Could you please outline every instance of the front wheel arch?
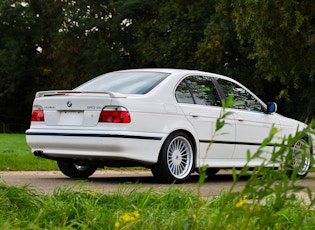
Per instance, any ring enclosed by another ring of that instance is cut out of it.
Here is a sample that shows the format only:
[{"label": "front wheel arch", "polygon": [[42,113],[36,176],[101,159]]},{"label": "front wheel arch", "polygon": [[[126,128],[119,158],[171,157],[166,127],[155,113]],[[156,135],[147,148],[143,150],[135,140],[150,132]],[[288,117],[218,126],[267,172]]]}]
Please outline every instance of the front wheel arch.
[{"label": "front wheel arch", "polygon": [[[302,139],[298,140],[292,147],[292,152],[290,158],[290,162],[291,162],[289,166],[291,170],[288,170],[288,174],[291,175],[295,172],[297,176],[301,178],[305,177],[308,173],[309,169],[312,167],[313,161],[312,146],[309,146],[309,144],[306,137]],[[302,146],[304,146],[305,150],[302,149]]]}]

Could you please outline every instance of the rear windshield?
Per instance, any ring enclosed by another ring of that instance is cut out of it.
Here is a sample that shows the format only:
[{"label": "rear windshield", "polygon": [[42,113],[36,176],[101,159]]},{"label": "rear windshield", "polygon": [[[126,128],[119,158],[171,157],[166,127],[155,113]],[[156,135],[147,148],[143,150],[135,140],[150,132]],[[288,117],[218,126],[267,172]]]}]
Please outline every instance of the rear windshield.
[{"label": "rear windshield", "polygon": [[165,78],[170,74],[165,73],[155,72],[137,72],[131,71],[133,72],[114,72],[102,75],[93,79],[78,87],[73,90],[80,91],[106,91],[122,93],[127,94],[144,94],[148,92],[161,82]]}]

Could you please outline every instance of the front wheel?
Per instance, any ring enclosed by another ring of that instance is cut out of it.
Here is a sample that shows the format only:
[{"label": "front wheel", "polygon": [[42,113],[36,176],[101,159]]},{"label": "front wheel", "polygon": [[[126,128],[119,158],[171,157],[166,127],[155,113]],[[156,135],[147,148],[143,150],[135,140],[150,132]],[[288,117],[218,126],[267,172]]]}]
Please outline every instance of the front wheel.
[{"label": "front wheel", "polygon": [[159,180],[168,183],[172,183],[174,182],[181,183],[185,181],[189,178],[194,166],[194,152],[192,143],[189,137],[183,132],[175,132],[168,137],[164,143],[162,147],[160,152],[158,161],[151,169],[154,176]]},{"label": "front wheel", "polygon": [[72,161],[57,160],[57,163],[60,170],[63,174],[70,177],[71,178],[87,178],[93,174],[96,170],[97,168],[97,166],[92,165],[78,164]]},{"label": "front wheel", "polygon": [[292,165],[291,163],[292,171],[291,169],[289,173],[292,174],[295,170],[298,177],[305,177],[308,173],[309,170],[311,166],[311,152],[310,148],[308,144],[305,140],[301,139],[302,140],[299,140],[294,144],[292,152]]}]

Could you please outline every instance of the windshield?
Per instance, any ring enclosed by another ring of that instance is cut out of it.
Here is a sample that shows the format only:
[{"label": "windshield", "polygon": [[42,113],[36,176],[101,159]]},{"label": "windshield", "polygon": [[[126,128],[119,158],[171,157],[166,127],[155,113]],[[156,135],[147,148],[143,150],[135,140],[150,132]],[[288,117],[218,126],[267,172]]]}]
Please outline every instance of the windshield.
[{"label": "windshield", "polygon": [[82,85],[74,89],[78,91],[106,91],[122,93],[127,94],[144,94],[148,92],[152,89],[168,76],[168,73],[154,72],[141,72],[131,71],[129,72],[114,72],[102,75],[93,79]]}]

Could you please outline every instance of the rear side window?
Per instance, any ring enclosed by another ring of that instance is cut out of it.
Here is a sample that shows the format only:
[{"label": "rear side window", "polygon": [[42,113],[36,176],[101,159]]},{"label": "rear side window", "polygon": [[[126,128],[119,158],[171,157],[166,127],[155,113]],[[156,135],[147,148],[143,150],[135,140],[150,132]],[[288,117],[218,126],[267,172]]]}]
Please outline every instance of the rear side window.
[{"label": "rear side window", "polygon": [[212,81],[210,77],[204,76],[189,76],[184,79],[178,86],[175,92],[175,94],[177,102],[181,103],[196,104],[212,106],[221,106],[221,102],[220,98]]},{"label": "rear side window", "polygon": [[165,73],[155,72],[139,72],[134,71],[130,72],[114,72],[102,75],[89,81],[86,83],[74,89],[80,91],[105,91],[121,93],[128,94],[145,94],[151,90],[170,74]]}]

